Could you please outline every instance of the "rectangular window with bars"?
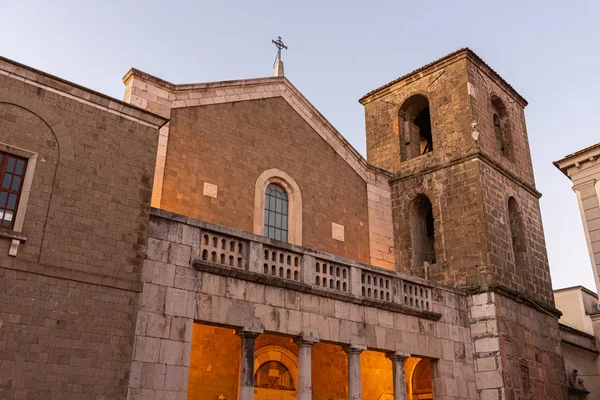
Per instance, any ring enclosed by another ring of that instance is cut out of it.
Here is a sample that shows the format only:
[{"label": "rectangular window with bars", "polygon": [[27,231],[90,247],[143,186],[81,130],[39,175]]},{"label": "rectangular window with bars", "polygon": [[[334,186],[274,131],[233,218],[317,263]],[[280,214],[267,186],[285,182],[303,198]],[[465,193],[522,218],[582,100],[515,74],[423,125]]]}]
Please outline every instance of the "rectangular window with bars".
[{"label": "rectangular window with bars", "polygon": [[13,229],[15,218],[23,184],[27,163],[27,159],[0,151],[0,229]]}]

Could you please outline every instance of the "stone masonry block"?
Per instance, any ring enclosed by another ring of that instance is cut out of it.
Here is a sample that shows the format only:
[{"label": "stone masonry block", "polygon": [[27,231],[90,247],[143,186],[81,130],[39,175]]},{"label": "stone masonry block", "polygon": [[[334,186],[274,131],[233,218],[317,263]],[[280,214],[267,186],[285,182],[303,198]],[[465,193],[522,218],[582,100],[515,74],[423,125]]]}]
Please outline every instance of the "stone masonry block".
[{"label": "stone masonry block", "polygon": [[195,247],[199,247],[200,243],[200,229],[189,225],[184,225],[182,233],[182,244],[188,246]]},{"label": "stone masonry block", "polygon": [[485,358],[480,358],[476,360],[476,368],[478,372],[482,372],[496,370],[497,368],[496,357],[483,357]]},{"label": "stone masonry block", "polygon": [[500,398],[499,390],[497,389],[490,389],[486,390],[482,390],[480,393],[480,400],[499,400]]},{"label": "stone masonry block", "polygon": [[165,399],[166,400],[187,400],[188,396],[186,391],[168,391],[164,393]]},{"label": "stone masonry block", "polygon": [[471,307],[470,308],[470,314],[471,318],[491,317],[495,316],[495,308],[493,304],[486,304],[482,305],[475,305]]},{"label": "stone masonry block", "polygon": [[170,330],[170,334],[169,338],[173,340],[177,340],[185,342],[191,342],[192,340],[193,320],[189,318],[173,317],[172,316]]},{"label": "stone masonry block", "polygon": [[150,312],[160,313],[164,312],[165,307],[166,293],[166,287],[156,285],[147,283],[144,283],[140,302],[140,310]]},{"label": "stone masonry block", "polygon": [[489,302],[489,298],[488,293],[481,293],[471,296],[471,299],[474,306],[488,304]]},{"label": "stone masonry block", "polygon": [[158,362],[159,358],[160,348],[160,339],[138,336],[135,341],[134,357],[132,358],[136,361],[147,362]]},{"label": "stone masonry block", "polygon": [[226,293],[227,297],[234,299],[244,299],[246,290],[246,281],[241,280],[233,278],[227,278],[226,283]]},{"label": "stone masonry block", "polygon": [[195,293],[184,290],[173,288],[167,288],[166,296],[165,311],[166,314],[183,317],[193,318],[195,310]]},{"label": "stone masonry block", "polygon": [[226,278],[224,277],[207,273],[202,273],[202,279],[201,292],[207,294],[222,296],[226,291]]},{"label": "stone masonry block", "polygon": [[153,263],[153,268],[152,283],[158,285],[171,287],[174,283],[175,273],[175,265],[157,262],[149,261]]},{"label": "stone masonry block", "polygon": [[156,400],[155,395],[155,390],[151,389],[137,388],[130,388],[129,393],[127,398],[130,400]]},{"label": "stone masonry block", "polygon": [[179,391],[183,392],[187,391],[188,379],[188,368],[186,367],[171,365],[166,366],[166,384],[165,389],[171,391]]},{"label": "stone masonry block", "polygon": [[169,263],[174,264],[180,266],[189,266],[191,259],[191,247],[189,246],[171,243],[169,251]]},{"label": "stone masonry block", "polygon": [[503,381],[502,376],[500,371],[494,370],[495,371],[477,372],[475,375],[478,389],[486,389],[501,388],[503,385]]},{"label": "stone masonry block", "polygon": [[148,259],[143,260],[142,271],[141,281],[144,282],[152,282],[152,278],[154,273],[154,265],[155,261]]},{"label": "stone masonry block", "polygon": [[280,288],[269,286],[265,286],[265,299],[266,303],[272,306],[277,307],[283,307],[285,301],[284,290]]},{"label": "stone masonry block", "polygon": [[185,342],[169,340],[162,339],[160,345],[160,351],[159,362],[170,365],[184,365],[184,351],[186,346]]},{"label": "stone masonry block", "polygon": [[169,336],[171,320],[171,317],[160,314],[150,313],[152,314],[148,314],[148,321],[147,325],[146,336],[150,337],[161,338],[168,338]]},{"label": "stone masonry block", "polygon": [[143,364],[139,362],[133,361],[131,364],[131,366],[129,378],[129,387],[132,388],[137,388],[140,386],[141,382],[142,366]]},{"label": "stone masonry block", "polygon": [[199,278],[199,274],[191,268],[187,267],[177,266],[175,272],[174,287],[190,291],[196,291],[198,287]]},{"label": "stone masonry block", "polygon": [[148,259],[163,262],[168,262],[169,242],[149,237],[148,240],[146,255]]},{"label": "stone masonry block", "polygon": [[142,367],[141,382],[141,388],[160,390],[164,390],[165,386],[166,369],[166,365],[162,364],[148,363],[144,363]]},{"label": "stone masonry block", "polygon": [[475,351],[478,352],[490,352],[499,351],[499,339],[497,338],[481,338],[483,339],[478,339],[474,341],[475,347]]},{"label": "stone masonry block", "polygon": [[265,286],[263,285],[248,282],[246,288],[246,300],[253,303],[264,303],[265,290]]},{"label": "stone masonry block", "polygon": [[487,331],[487,326],[486,321],[482,321],[484,322],[479,322],[470,325],[470,329],[471,333],[472,336],[476,336],[485,334]]},{"label": "stone masonry block", "polygon": [[135,335],[145,336],[146,332],[147,326],[148,313],[143,311],[138,311],[137,315],[136,324]]}]

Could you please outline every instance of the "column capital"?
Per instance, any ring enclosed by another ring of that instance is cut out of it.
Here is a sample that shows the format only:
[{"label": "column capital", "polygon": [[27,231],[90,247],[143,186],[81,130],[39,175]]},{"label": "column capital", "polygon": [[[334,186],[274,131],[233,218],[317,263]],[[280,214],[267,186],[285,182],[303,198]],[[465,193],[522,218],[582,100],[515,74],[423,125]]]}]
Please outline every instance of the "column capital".
[{"label": "column capital", "polygon": [[390,352],[386,353],[386,357],[394,361],[396,360],[401,361],[405,360],[407,358],[411,357],[411,354],[406,352],[398,351],[394,351],[396,352]]},{"label": "column capital", "polygon": [[592,187],[596,184],[596,180],[592,178],[584,182],[581,182],[573,185],[572,188],[575,192],[579,192],[579,191],[588,187]]},{"label": "column capital", "polygon": [[301,333],[299,337],[297,337],[294,341],[298,347],[303,346],[307,346],[312,347],[312,346],[320,341],[319,338],[309,333],[307,334]]},{"label": "column capital", "polygon": [[346,352],[348,355],[353,354],[360,354],[365,350],[368,348],[364,345],[354,344],[350,344],[348,345],[342,346],[345,353]]},{"label": "column capital", "polygon": [[235,334],[241,338],[255,338],[264,332],[264,330],[259,328],[253,328],[239,328],[235,330]]}]

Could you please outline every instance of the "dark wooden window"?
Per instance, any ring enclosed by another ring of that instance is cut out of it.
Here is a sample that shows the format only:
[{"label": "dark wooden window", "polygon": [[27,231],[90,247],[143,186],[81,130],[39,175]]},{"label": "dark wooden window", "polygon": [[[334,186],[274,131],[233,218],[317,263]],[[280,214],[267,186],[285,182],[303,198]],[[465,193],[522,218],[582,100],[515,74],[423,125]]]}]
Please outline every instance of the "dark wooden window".
[{"label": "dark wooden window", "polygon": [[12,229],[13,227],[24,179],[27,163],[27,159],[0,151],[0,229]]},{"label": "dark wooden window", "polygon": [[288,197],[286,192],[279,184],[272,183],[267,186],[265,193],[264,222],[264,235],[270,238],[288,242]]}]

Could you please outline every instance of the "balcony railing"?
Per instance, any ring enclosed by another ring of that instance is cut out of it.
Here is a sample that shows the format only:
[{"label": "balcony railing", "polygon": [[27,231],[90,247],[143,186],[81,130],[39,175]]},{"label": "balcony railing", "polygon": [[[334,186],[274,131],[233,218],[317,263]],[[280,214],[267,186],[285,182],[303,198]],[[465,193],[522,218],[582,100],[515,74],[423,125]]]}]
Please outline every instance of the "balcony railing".
[{"label": "balcony railing", "polygon": [[328,254],[211,224],[202,223],[201,229],[199,257],[194,261],[194,266],[200,270],[213,267],[211,271],[227,269],[233,274],[244,273],[248,276],[259,276],[259,279],[269,283],[301,289],[308,287],[312,292],[337,297],[342,296],[375,306],[390,306],[427,314],[434,319],[434,292],[439,289],[434,285],[428,285],[424,280]]}]

